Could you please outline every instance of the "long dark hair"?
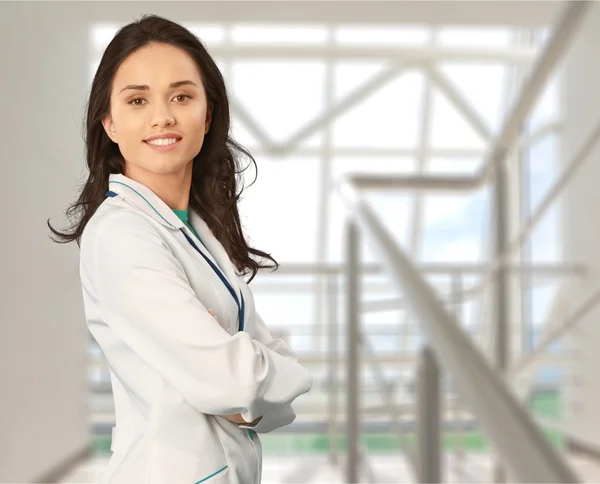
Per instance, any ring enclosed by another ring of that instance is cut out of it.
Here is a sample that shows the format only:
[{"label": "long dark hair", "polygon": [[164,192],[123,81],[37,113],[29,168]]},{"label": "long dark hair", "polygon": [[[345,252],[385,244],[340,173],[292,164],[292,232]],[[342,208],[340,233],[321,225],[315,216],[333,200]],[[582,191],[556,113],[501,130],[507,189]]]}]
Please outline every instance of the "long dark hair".
[{"label": "long dark hair", "polygon": [[[170,44],[182,49],[194,59],[200,71],[208,103],[212,110],[211,128],[206,135],[200,153],[194,158],[189,207],[201,216],[224,247],[237,269],[244,274],[251,273],[250,282],[261,268],[278,268],[278,264],[269,254],[250,247],[244,237],[237,206],[243,189],[243,179],[241,175],[249,165],[241,169],[241,160],[245,158],[257,169],[255,160],[249,152],[230,137],[230,114],[226,87],[222,74],[202,43],[193,33],[176,23],[155,15],[146,15],[120,29],[105,50],[93,80],[86,109],[85,134],[86,156],[89,174],[77,201],[67,209],[66,216],[76,220],[68,231],[61,232],[53,228],[48,220],[49,229],[59,238],[53,240],[58,243],[77,242],[78,246],[85,226],[105,198],[110,173],[124,173],[125,163],[117,145],[106,134],[101,121],[110,109],[110,98],[112,81],[119,66],[130,54],[153,42]],[[272,264],[254,260],[251,256],[270,260]]]}]

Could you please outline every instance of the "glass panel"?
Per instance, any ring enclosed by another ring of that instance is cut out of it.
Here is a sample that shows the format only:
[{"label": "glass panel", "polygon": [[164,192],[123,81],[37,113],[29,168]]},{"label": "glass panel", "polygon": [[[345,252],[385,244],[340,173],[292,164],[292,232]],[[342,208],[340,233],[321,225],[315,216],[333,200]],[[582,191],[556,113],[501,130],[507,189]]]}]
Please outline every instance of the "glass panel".
[{"label": "glass panel", "polygon": [[334,147],[416,148],[420,134],[420,123],[422,99],[423,77],[419,72],[409,72],[401,75],[375,92],[352,109],[342,114],[334,123],[332,136]]},{"label": "glass panel", "polygon": [[[317,219],[315,215],[320,206],[318,196],[320,176],[319,159],[312,157],[287,157],[284,161],[276,159],[270,161],[264,157],[260,160],[257,180],[253,185],[247,188],[239,205],[243,224],[246,228],[245,232],[251,241],[252,246],[270,253],[280,262],[314,262],[316,254],[316,241]],[[255,177],[249,173],[247,180],[252,181]]]},{"label": "glass panel", "polygon": [[381,61],[343,61],[334,63],[334,90],[335,92],[334,99],[337,100],[344,98],[381,72],[387,67],[386,63]]},{"label": "glass panel", "polygon": [[513,37],[513,33],[510,29],[488,27],[482,28],[472,27],[468,28],[462,27],[445,27],[439,30],[437,38],[439,43],[446,46],[457,46],[469,48],[494,47],[500,48],[509,46]]},{"label": "glass panel", "polygon": [[554,74],[545,88],[530,116],[528,123],[529,129],[533,131],[551,122],[558,121],[560,116],[560,108],[559,104],[560,100],[559,96],[560,92],[559,74]]},{"label": "glass panel", "polygon": [[488,215],[488,194],[487,190],[469,196],[449,195],[432,195],[426,197],[424,207],[424,227],[422,254],[422,260],[429,262],[474,262],[482,259],[482,240],[484,225],[484,220]]},{"label": "glass panel", "polygon": [[507,106],[505,95],[507,88],[508,70],[506,65],[498,64],[491,64],[479,65],[471,63],[441,63],[440,69],[463,95],[463,96],[481,117],[492,133],[498,131],[500,122],[504,117]]},{"label": "glass panel", "polygon": [[434,148],[485,148],[484,140],[475,132],[465,119],[438,89],[434,87],[432,90],[432,107],[431,146]]},{"label": "glass panel", "polygon": [[246,111],[272,140],[283,141],[305,126],[308,122],[321,114],[323,109],[325,63],[318,61],[235,61],[232,66],[232,77],[229,83],[233,92]]},{"label": "glass panel", "polygon": [[225,29],[223,26],[216,24],[191,24],[186,27],[195,35],[205,44],[217,44],[222,43],[225,39]]},{"label": "glass panel", "polygon": [[335,40],[341,44],[376,45],[421,45],[429,43],[431,38],[431,29],[424,27],[402,26],[342,26],[337,29],[335,33]]},{"label": "glass panel", "polygon": [[[404,195],[397,191],[389,192],[369,193],[365,196],[384,224],[388,226],[399,242],[405,243],[409,222],[412,216],[411,205],[412,196]],[[365,159],[339,156],[334,158],[332,169],[332,178],[337,181],[343,173],[386,173],[405,174],[415,171],[415,161],[411,158],[389,157],[375,156]],[[337,192],[331,192],[330,197],[330,211],[328,233],[329,242],[328,255],[328,261],[344,261],[346,242],[344,238],[346,233],[346,210]],[[361,245],[363,261],[368,262],[378,262],[379,258],[371,251],[368,241],[364,239]]]},{"label": "glass panel", "polygon": [[292,24],[286,25],[258,24],[252,25],[237,25],[232,28],[232,41],[236,43],[245,44],[274,44],[278,45],[287,44],[321,44],[327,41],[328,29],[325,25],[296,25]]},{"label": "glass panel", "polygon": [[555,134],[550,134],[530,147],[529,154],[529,181],[530,185],[529,200],[530,213],[534,211],[552,186],[554,185],[558,178],[559,164],[559,153],[560,145],[558,136]]}]

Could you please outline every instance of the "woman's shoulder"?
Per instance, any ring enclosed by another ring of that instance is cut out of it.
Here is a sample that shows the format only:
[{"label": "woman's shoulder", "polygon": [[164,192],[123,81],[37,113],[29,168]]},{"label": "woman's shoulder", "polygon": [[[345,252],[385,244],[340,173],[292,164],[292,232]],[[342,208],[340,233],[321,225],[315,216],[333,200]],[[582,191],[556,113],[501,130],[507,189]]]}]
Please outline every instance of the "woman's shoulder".
[{"label": "woman's shoulder", "polygon": [[113,243],[126,243],[128,239],[136,238],[141,236],[145,238],[150,237],[160,237],[159,233],[154,226],[152,220],[143,213],[117,199],[106,199],[98,208],[88,222],[82,234],[81,243],[81,251],[82,253],[98,245],[110,240]]}]

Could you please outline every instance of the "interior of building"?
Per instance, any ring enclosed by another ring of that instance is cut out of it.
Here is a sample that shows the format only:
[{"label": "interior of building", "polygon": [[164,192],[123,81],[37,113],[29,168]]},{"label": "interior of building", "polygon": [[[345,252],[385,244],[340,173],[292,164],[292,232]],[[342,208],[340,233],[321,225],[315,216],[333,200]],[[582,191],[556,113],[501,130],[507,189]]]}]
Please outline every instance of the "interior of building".
[{"label": "interior of building", "polygon": [[264,483],[529,482],[600,482],[600,380],[597,376],[600,339],[600,231],[594,217],[600,177],[600,6],[594,2],[498,1],[234,1],[0,2],[0,42],[4,189],[0,193],[5,209],[0,340],[0,482],[95,483],[109,460],[115,419],[109,367],[84,322],[77,246],[52,243],[46,220],[60,225],[85,176],[82,119],[89,88],[102,53],[119,28],[148,12],[182,23],[201,39],[220,67],[229,90],[233,137],[251,152],[257,163],[256,182],[247,187],[239,206],[248,239],[277,258],[279,271],[263,271],[250,283],[258,309],[272,333],[285,339],[314,377],[312,390],[295,401],[296,421],[262,437]]}]

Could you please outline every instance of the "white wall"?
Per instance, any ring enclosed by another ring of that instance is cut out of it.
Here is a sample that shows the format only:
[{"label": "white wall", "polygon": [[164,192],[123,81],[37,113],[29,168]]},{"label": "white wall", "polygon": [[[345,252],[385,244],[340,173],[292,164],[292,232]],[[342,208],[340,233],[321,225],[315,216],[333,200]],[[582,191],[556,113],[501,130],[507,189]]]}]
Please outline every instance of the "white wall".
[{"label": "white wall", "polygon": [[86,336],[78,275],[78,250],[76,245],[60,246],[49,239],[46,221],[49,217],[60,227],[64,226],[61,213],[76,194],[76,178],[82,174],[82,147],[80,122],[86,90],[86,26],[63,9],[46,2],[0,2],[0,102],[1,174],[2,235],[0,245],[0,286],[2,290],[0,311],[0,482],[31,482],[84,448],[89,440],[87,419]]},{"label": "white wall", "polygon": [[[566,164],[570,161],[600,120],[600,6],[595,4],[563,62],[564,74],[562,100],[566,123],[562,151],[562,158]],[[570,301],[571,308],[575,309],[594,291],[600,287],[600,142],[570,185],[565,194],[564,217],[564,243],[566,260],[588,264],[591,273],[589,279],[574,299]],[[567,405],[568,426],[577,435],[600,448],[600,307],[587,316],[571,340],[573,364],[568,388]]]}]

